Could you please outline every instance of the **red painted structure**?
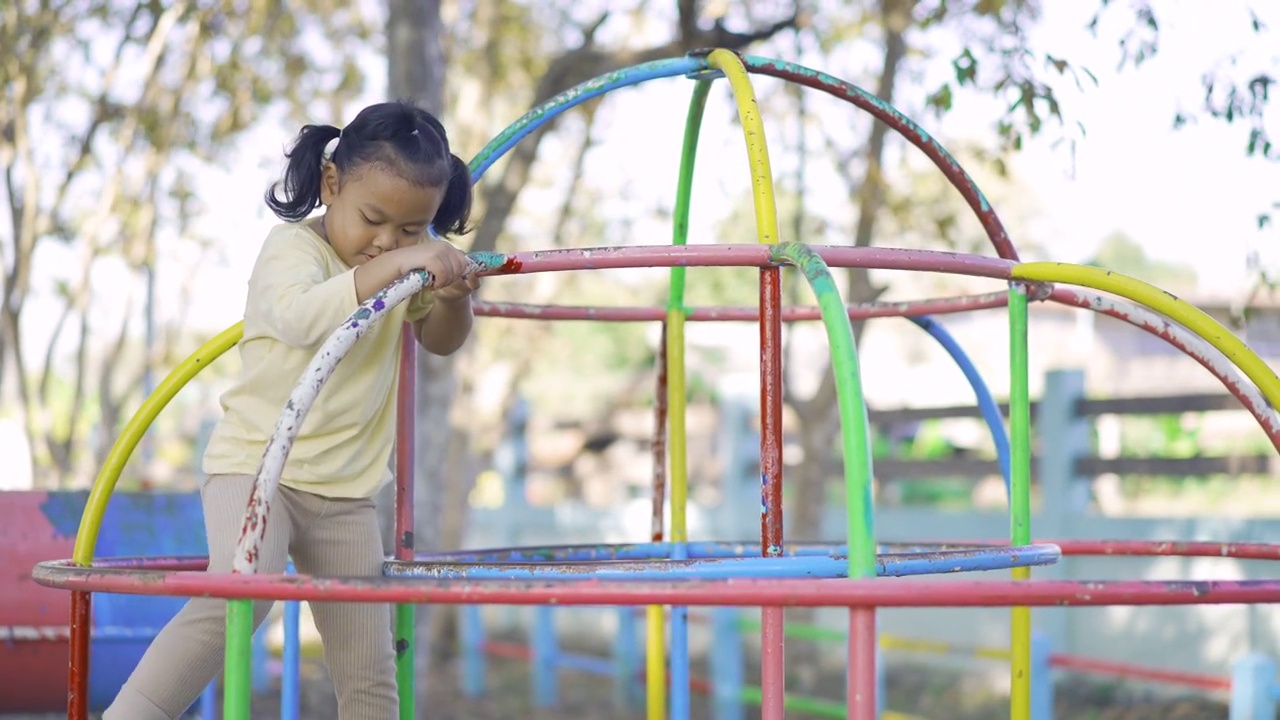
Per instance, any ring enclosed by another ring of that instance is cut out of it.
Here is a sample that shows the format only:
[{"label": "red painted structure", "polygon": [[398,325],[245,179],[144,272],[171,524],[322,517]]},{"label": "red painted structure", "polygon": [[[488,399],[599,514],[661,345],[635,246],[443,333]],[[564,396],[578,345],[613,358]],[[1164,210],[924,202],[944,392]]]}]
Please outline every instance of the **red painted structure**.
[{"label": "red painted structure", "polygon": [[[63,632],[71,607],[71,595],[63,591],[39,586],[31,580],[32,568],[38,563],[51,557],[70,557],[75,538],[61,534],[48,521],[41,509],[47,493],[14,491],[2,493],[5,521],[0,523],[0,547],[4,550],[0,565],[0,628],[23,628],[32,633],[38,628],[56,628]],[[65,697],[67,690],[68,643],[66,635],[39,641],[0,640],[0,714],[49,710],[51,698]]]}]

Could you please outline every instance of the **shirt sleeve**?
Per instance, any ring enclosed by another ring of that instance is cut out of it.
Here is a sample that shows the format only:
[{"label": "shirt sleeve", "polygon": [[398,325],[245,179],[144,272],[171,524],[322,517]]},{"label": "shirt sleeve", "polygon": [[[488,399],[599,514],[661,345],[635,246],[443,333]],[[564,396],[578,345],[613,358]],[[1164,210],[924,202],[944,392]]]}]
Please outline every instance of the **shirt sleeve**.
[{"label": "shirt sleeve", "polygon": [[250,278],[246,318],[251,315],[256,316],[265,330],[285,344],[296,347],[313,347],[319,345],[348,317],[358,308],[353,269],[327,278],[327,263],[319,248],[293,232],[281,232],[268,235]]},{"label": "shirt sleeve", "polygon": [[428,291],[423,291],[414,294],[410,299],[406,301],[407,308],[405,317],[408,322],[416,322],[426,317],[429,313],[434,304],[434,295]]}]

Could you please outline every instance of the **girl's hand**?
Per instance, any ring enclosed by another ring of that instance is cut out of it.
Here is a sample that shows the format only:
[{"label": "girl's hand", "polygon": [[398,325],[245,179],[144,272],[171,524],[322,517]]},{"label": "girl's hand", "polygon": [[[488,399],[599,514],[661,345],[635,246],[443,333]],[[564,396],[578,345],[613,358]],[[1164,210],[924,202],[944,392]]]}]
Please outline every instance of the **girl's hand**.
[{"label": "girl's hand", "polygon": [[430,272],[434,279],[434,292],[438,294],[443,289],[464,281],[463,274],[466,270],[468,262],[465,253],[446,241],[440,240],[412,245],[394,250],[398,257],[401,275],[420,269]]},{"label": "girl's hand", "polygon": [[439,300],[447,302],[454,302],[468,298],[473,292],[481,286],[481,276],[466,276],[448,285],[441,287],[433,291],[433,295]]}]

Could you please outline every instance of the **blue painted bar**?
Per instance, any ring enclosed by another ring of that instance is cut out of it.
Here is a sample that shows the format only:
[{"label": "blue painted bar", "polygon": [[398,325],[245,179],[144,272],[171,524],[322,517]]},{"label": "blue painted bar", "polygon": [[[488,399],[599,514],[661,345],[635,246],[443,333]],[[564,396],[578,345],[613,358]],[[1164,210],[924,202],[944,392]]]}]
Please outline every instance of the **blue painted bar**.
[{"label": "blue painted bar", "polygon": [[[451,563],[506,563],[510,562],[547,563],[586,561],[667,560],[675,553],[674,543],[666,542],[624,544],[595,544],[505,548],[444,553],[418,553],[414,562]],[[752,552],[755,547],[752,543],[737,541],[702,541],[686,543],[685,558],[694,560],[713,559],[752,558],[758,557],[758,551]],[[983,551],[989,550],[990,546],[952,543],[881,543],[877,545],[878,552],[889,558],[903,554]],[[798,542],[784,547],[782,557],[820,557],[847,554],[847,546],[842,543],[811,543]]]},{"label": "blue painted bar", "polygon": [[731,607],[712,607],[711,614],[713,635],[709,660],[713,692],[713,720],[745,720],[745,708],[742,696],[744,685],[744,658],[742,637],[738,629],[738,609]]},{"label": "blue painted bar", "polygon": [[[591,562],[501,562],[479,563],[386,561],[383,574],[388,577],[483,580],[581,580],[585,574],[598,579],[640,580],[820,577],[824,578],[847,578],[847,562],[842,555],[816,556],[740,557],[709,559]],[[1053,564],[1061,557],[1061,550],[1053,544],[1034,544],[1020,547],[992,547],[932,552],[884,554],[879,557],[877,575],[894,577],[915,575],[1007,569],[1020,566]]]},{"label": "blue painted bar", "polygon": [[485,636],[480,606],[466,605],[460,608],[460,637],[462,648],[462,676],[463,692],[467,697],[478,698],[483,696],[486,684],[487,662],[484,649]]},{"label": "blue painted bar", "polygon": [[1010,490],[1011,480],[1011,455],[1009,438],[999,406],[979,372],[956,340],[938,321],[928,316],[907,318],[919,327],[923,329],[943,347],[959,368],[973,389],[980,412],[990,431],[995,445],[998,463],[1005,483],[1007,496]]},{"label": "blue painted bar", "polygon": [[478,182],[488,168],[520,140],[544,124],[568,110],[586,101],[616,89],[638,84],[655,79],[685,75],[705,70],[709,67],[705,59],[684,56],[639,64],[594,78],[559,94],[521,116],[486,145],[471,162],[472,182]]},{"label": "blue painted bar", "polygon": [[534,616],[531,645],[533,654],[532,678],[535,706],[543,708],[555,707],[558,696],[558,684],[557,659],[559,654],[551,605],[540,605],[533,608]]},{"label": "blue painted bar", "polygon": [[614,671],[614,707],[621,711],[628,711],[638,706],[640,699],[640,689],[637,678],[641,660],[636,636],[637,628],[636,608],[632,606],[622,606],[617,608],[618,626],[614,641],[613,665]]},{"label": "blue painted bar", "polygon": [[1054,711],[1054,683],[1051,662],[1051,641],[1045,632],[1037,630],[1032,632],[1030,667],[1031,674],[1030,697],[1030,720],[1052,720]]},{"label": "blue painted bar", "polygon": [[1230,704],[1228,720],[1274,720],[1276,716],[1276,663],[1265,655],[1256,652],[1247,654],[1239,659],[1233,668]]},{"label": "blue painted bar", "polygon": [[[688,720],[690,711],[690,661],[688,645],[688,606],[673,606],[670,612],[668,672],[669,676],[669,720]],[[687,559],[687,542],[673,543],[672,560],[679,562]]]},{"label": "blue painted bar", "polygon": [[217,681],[215,680],[209,683],[202,692],[198,702],[199,706],[199,713],[201,720],[216,720],[217,716]]},{"label": "blue painted bar", "polygon": [[299,631],[300,617],[300,601],[286,601],[284,605],[283,618],[284,640],[282,657],[283,663],[281,682],[281,720],[298,720],[300,713],[300,676],[301,654]]}]

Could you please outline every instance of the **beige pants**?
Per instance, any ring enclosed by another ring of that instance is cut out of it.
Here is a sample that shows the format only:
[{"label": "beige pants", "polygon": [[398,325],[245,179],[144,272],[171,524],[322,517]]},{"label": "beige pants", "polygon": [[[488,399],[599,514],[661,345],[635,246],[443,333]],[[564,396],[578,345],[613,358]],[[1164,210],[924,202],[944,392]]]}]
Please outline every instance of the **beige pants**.
[{"label": "beige pants", "polygon": [[[372,499],[331,499],[281,486],[272,505],[257,571],[266,574],[283,573],[290,554],[299,573],[321,576],[381,576],[383,559],[378,520]],[[173,720],[181,715],[222,668],[225,646],[225,601],[220,599],[192,598],[156,637],[102,720]],[[316,602],[310,605],[337,697],[340,720],[393,720],[398,713],[390,607],[384,603]],[[250,476],[213,476],[201,491],[210,557],[209,572],[230,572],[253,480]],[[254,628],[259,627],[272,605],[268,601],[254,604]]]}]

